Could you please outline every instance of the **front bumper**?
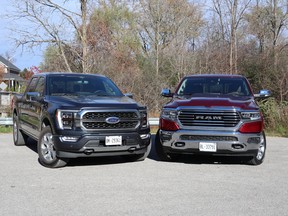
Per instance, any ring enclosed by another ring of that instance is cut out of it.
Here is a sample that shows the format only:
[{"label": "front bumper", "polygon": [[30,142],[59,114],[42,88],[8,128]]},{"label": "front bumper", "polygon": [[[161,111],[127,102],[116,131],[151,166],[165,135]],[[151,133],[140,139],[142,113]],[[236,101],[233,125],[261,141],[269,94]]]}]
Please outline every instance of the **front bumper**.
[{"label": "front bumper", "polygon": [[[200,154],[226,156],[253,156],[257,154],[260,144],[263,140],[264,142],[263,133],[243,134],[243,133],[227,131],[209,131],[199,130],[195,131],[191,130],[182,130],[175,131],[165,131],[161,130],[159,131],[160,139],[163,149],[166,153],[189,154]],[[201,143],[213,143],[213,145],[216,145],[216,152],[202,151],[200,150],[199,145]]]},{"label": "front bumper", "polygon": [[[88,134],[78,137],[77,141],[64,141],[63,138],[65,136],[57,135],[53,136],[54,145],[56,150],[57,157],[62,158],[75,158],[84,157],[107,156],[129,155],[134,154],[143,154],[147,151],[147,147],[150,143],[151,136],[150,133],[146,134],[130,133],[114,133],[112,134],[98,134],[96,135],[92,134]],[[122,145],[118,146],[105,146],[105,140],[106,136],[122,136]]]}]

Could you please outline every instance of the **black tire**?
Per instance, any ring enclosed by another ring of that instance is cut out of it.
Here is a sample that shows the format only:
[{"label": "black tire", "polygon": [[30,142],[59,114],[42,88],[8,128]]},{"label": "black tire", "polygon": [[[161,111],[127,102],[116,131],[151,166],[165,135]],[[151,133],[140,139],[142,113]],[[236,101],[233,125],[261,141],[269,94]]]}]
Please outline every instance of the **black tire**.
[{"label": "black tire", "polygon": [[162,161],[177,161],[179,159],[180,155],[178,154],[173,154],[169,153],[169,154],[164,151],[162,143],[160,137],[159,131],[158,129],[155,139],[155,149],[159,159]]},{"label": "black tire", "polygon": [[150,143],[147,147],[147,151],[143,154],[126,155],[123,156],[124,159],[129,162],[140,161],[142,161],[146,159],[150,153],[152,145],[151,142]]},{"label": "black tire", "polygon": [[28,136],[22,132],[19,128],[19,121],[18,117],[15,112],[13,115],[13,137],[14,145],[17,146],[22,146],[27,144]]},{"label": "black tire", "polygon": [[248,161],[248,164],[253,165],[258,165],[262,164],[265,158],[266,148],[266,137],[264,131],[263,132],[261,138],[261,140],[258,150],[257,154],[255,156],[254,155],[252,159]]},{"label": "black tire", "polygon": [[38,151],[39,161],[43,166],[50,168],[57,168],[62,167],[66,165],[68,161],[68,159],[61,159],[57,157],[55,147],[52,138],[52,132],[50,127],[48,126],[44,128],[43,128],[40,134],[40,135],[37,146]]}]

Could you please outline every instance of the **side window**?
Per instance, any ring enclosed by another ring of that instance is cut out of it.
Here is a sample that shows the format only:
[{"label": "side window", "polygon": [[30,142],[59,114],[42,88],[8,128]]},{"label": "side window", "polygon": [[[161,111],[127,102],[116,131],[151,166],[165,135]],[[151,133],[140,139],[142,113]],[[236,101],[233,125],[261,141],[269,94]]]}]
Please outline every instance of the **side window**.
[{"label": "side window", "polygon": [[38,78],[36,77],[32,78],[32,79],[29,84],[29,86],[27,90],[27,92],[34,92],[35,91]]},{"label": "side window", "polygon": [[41,95],[42,96],[44,92],[45,81],[44,77],[40,77],[36,87],[35,91],[40,93]]}]

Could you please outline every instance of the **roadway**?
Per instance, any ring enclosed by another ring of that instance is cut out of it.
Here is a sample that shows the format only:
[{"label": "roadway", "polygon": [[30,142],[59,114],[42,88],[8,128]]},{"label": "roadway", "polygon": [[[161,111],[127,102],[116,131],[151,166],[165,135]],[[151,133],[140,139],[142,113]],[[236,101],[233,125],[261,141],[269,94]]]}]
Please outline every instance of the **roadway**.
[{"label": "roadway", "polygon": [[67,215],[71,216],[88,215],[213,215],[229,216],[234,215],[288,215],[288,190],[287,186],[288,176],[288,138],[267,137],[268,147],[264,163],[259,166],[250,166],[242,163],[238,160],[221,158],[184,157],[178,162],[159,162],[153,147],[148,159],[142,162],[133,162],[125,163],[120,157],[106,158],[82,159],[73,160],[66,167],[58,169],[45,168],[38,163],[38,156],[36,152],[35,142],[31,140],[27,146],[15,147],[12,141],[12,134],[0,134],[0,216]]}]

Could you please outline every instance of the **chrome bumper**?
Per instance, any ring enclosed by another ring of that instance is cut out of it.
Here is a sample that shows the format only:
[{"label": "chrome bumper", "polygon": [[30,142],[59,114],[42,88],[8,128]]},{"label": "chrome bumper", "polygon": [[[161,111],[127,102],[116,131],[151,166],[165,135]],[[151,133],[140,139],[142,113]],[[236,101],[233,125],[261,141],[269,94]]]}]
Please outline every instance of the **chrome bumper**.
[{"label": "chrome bumper", "polygon": [[[220,155],[246,155],[248,156],[256,154],[260,145],[260,143],[264,141],[263,133],[249,134],[245,134],[237,132],[225,131],[219,131],[183,130],[184,129],[176,131],[165,131],[161,130],[159,131],[161,144],[166,152],[183,153],[187,153]],[[217,148],[216,152],[203,152],[199,150],[199,143],[216,143]]]}]

